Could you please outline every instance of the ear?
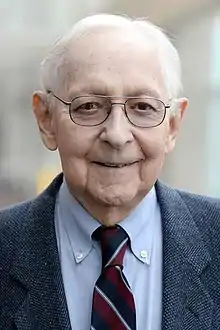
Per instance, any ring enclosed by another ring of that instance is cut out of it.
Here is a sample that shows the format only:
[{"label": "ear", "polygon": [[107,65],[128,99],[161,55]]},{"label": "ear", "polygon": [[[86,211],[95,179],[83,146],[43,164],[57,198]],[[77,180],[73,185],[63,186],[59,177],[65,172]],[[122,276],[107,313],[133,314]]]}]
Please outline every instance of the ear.
[{"label": "ear", "polygon": [[179,98],[181,99],[175,100],[175,104],[176,110],[175,112],[170,114],[169,119],[168,117],[169,125],[168,134],[166,144],[166,148],[165,152],[168,153],[172,151],[174,149],[177,137],[180,127],[183,117],[183,116],[188,105],[188,100],[185,98]]},{"label": "ear", "polygon": [[56,140],[55,129],[53,121],[53,115],[51,111],[50,112],[46,94],[40,91],[38,91],[33,94],[33,101],[32,99],[33,107],[33,111],[35,115],[38,125],[41,137],[44,144],[49,150],[53,151],[57,149],[57,144]]}]

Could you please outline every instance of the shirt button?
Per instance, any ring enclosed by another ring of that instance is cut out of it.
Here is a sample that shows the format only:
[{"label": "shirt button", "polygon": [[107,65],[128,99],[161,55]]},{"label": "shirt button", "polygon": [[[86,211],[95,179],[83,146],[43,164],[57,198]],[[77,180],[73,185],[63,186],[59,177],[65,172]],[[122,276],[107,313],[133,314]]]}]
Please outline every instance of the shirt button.
[{"label": "shirt button", "polygon": [[148,255],[148,254],[146,250],[142,250],[140,253],[141,258],[142,258],[146,259]]},{"label": "shirt button", "polygon": [[81,261],[83,257],[83,253],[81,252],[77,252],[76,255],[76,259],[80,261],[80,259]]}]

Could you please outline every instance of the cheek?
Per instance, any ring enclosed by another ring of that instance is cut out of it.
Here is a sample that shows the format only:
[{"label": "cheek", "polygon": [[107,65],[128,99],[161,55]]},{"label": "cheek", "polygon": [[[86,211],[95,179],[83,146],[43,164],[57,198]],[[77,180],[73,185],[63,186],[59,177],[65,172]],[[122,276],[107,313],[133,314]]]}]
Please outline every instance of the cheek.
[{"label": "cheek", "polygon": [[84,189],[86,184],[86,180],[88,173],[88,167],[87,156],[93,147],[96,136],[94,131],[77,125],[68,120],[59,120],[59,126],[57,126],[56,136],[57,140],[58,149],[60,156],[62,167],[65,177],[73,191],[79,192]]},{"label": "cheek", "polygon": [[68,161],[75,158],[79,159],[83,159],[87,154],[91,148],[94,140],[94,134],[88,129],[84,127],[79,126],[73,123],[69,120],[60,120],[59,126],[57,128],[57,143],[59,151],[62,157],[65,157],[65,160]]},{"label": "cheek", "polygon": [[161,135],[157,134],[149,136],[147,136],[144,140],[143,138],[142,149],[144,154],[147,160],[150,161],[157,160],[155,159],[161,158],[162,155],[164,155],[166,150],[167,138],[166,134]]},{"label": "cheek", "polygon": [[160,173],[161,169],[163,165],[166,149],[166,143],[167,135],[165,130],[161,131],[155,129],[155,131],[150,132],[144,136],[142,136],[141,141],[139,138],[139,145],[141,146],[143,154],[145,155],[145,160],[142,165],[140,174],[142,182],[144,182],[153,185],[157,179]]}]

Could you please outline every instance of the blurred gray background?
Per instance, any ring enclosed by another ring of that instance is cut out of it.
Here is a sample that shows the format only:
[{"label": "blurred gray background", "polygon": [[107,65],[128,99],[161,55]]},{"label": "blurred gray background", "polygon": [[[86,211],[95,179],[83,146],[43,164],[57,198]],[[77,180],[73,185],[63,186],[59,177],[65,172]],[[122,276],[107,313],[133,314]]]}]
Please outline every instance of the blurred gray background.
[{"label": "blurred gray background", "polygon": [[220,166],[220,1],[210,0],[80,0],[40,0],[36,1],[24,0],[0,0],[0,150],[0,206],[11,204],[34,196],[42,190],[57,172],[61,171],[57,154],[49,152],[42,146],[31,109],[31,93],[39,87],[39,64],[55,40],[64,33],[79,19],[89,14],[104,12],[129,15],[133,17],[145,17],[162,26],[178,49],[182,61],[184,94],[190,99],[190,105],[185,117],[175,152],[167,159],[162,176],[163,181],[172,186],[194,192],[216,196],[220,196],[220,178],[219,174]]}]

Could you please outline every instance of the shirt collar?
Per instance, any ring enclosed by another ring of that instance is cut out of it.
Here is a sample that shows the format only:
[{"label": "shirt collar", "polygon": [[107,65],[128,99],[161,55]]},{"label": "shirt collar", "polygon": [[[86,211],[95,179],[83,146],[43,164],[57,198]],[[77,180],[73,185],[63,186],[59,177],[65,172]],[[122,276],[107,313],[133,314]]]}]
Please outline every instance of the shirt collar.
[{"label": "shirt collar", "polygon": [[126,231],[129,236],[131,244],[131,249],[134,255],[141,261],[149,265],[151,257],[154,235],[155,222],[158,218],[158,204],[157,200],[155,186],[150,191],[130,214],[119,224]]},{"label": "shirt collar", "polygon": [[61,186],[58,197],[58,209],[59,211],[58,216],[62,222],[73,251],[74,256],[77,263],[78,263],[85,259],[91,250],[93,246],[92,237],[91,239],[92,234],[100,225],[100,223],[90,215],[76,199],[70,193],[65,180]]},{"label": "shirt collar", "polygon": [[[61,186],[58,197],[58,216],[62,222],[72,248],[75,259],[77,263],[83,261],[92,249],[94,244],[91,237],[93,232],[100,226],[100,223],[87,212],[83,207],[71,194],[68,189],[65,179]],[[158,206],[155,188],[153,187],[150,191],[130,214],[118,224],[128,233],[130,239],[132,252],[140,261],[149,265],[152,251],[154,223],[156,213]]]}]

